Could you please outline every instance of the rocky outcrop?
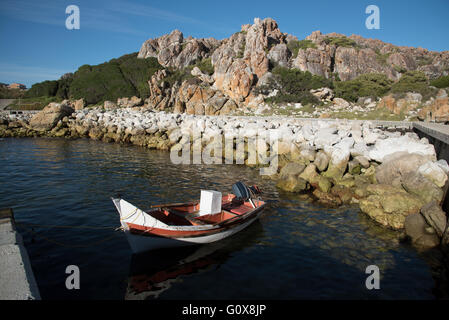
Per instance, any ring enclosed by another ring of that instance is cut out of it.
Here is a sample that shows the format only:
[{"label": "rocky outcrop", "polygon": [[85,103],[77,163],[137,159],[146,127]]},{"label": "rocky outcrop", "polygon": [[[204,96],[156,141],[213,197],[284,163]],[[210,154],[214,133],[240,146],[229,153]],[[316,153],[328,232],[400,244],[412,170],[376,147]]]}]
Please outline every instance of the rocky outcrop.
[{"label": "rocky outcrop", "polygon": [[[447,73],[447,68],[449,64],[449,52],[432,52],[422,48],[400,47],[374,39],[366,39],[356,35],[352,35],[348,37],[342,34],[332,33],[324,35],[319,31],[315,31],[305,39],[312,41],[317,48],[300,49],[294,65],[298,68],[304,71],[310,71],[311,73],[328,77],[333,73],[337,73],[341,80],[350,80],[362,74],[374,72],[387,74],[391,80],[397,80],[400,76],[399,70],[419,70],[424,72],[428,77],[432,79]],[[344,45],[336,45],[328,40],[333,38],[348,39]]]},{"label": "rocky outcrop", "polygon": [[80,110],[84,108],[85,106],[86,108],[86,104],[84,100],[85,99],[78,99],[80,100],[76,100],[74,104],[74,109],[76,110]]},{"label": "rocky outcrop", "polygon": [[[231,99],[220,91],[210,85],[210,81],[203,81],[197,78],[192,78],[185,80],[181,83],[177,82],[172,86],[168,86],[164,80],[168,75],[165,70],[160,70],[152,76],[149,82],[150,90],[150,96],[145,102],[147,108],[158,110],[171,110],[175,113],[184,113],[196,115],[225,115],[230,114],[237,110],[237,104]],[[201,78],[210,77],[199,71],[194,69],[193,73]]]},{"label": "rocky outcrop", "polygon": [[292,62],[292,66],[302,71],[308,71],[315,75],[323,76],[324,77],[329,78],[333,71],[333,59],[335,52],[335,48],[324,47],[323,50],[313,48],[301,49],[299,50],[296,58]]},{"label": "rocky outcrop", "polygon": [[399,77],[399,73],[394,70],[391,66],[384,65],[378,61],[376,52],[370,48],[365,48],[361,49],[355,48],[337,47],[335,55],[335,67],[334,72],[338,73],[340,79],[344,81],[353,79],[362,74],[375,72],[376,73],[382,73],[387,75],[390,79],[397,80]]},{"label": "rocky outcrop", "polygon": [[377,184],[379,185],[369,185],[366,189],[368,196],[367,198],[360,200],[360,209],[374,220],[382,225],[395,229],[400,229],[404,228],[405,218],[409,215],[418,213],[423,203],[420,199],[408,193],[401,188],[396,188],[389,185]]},{"label": "rocky outcrop", "polygon": [[404,176],[410,173],[416,172],[421,166],[429,162],[429,156],[424,155],[419,153],[410,153],[407,151],[397,151],[385,157],[383,163],[376,168],[376,172],[375,176],[377,181],[382,184],[399,186],[401,183]]},{"label": "rocky outcrop", "polygon": [[418,116],[420,120],[431,121],[445,123],[449,122],[449,99],[446,90],[440,90],[437,95],[436,99],[432,99],[418,112]]},{"label": "rocky outcrop", "polygon": [[[253,24],[243,25],[240,31],[223,40],[208,38],[197,39],[190,37],[186,38],[178,29],[166,35],[145,41],[142,45],[138,54],[139,58],[155,57],[163,67],[180,70],[208,58],[214,67],[213,74],[204,74],[198,67],[190,71],[205,86],[210,86],[235,103],[240,108],[256,108],[261,101],[254,89],[266,83],[272,67],[278,65],[289,68],[295,68],[328,78],[338,75],[341,80],[350,80],[366,73],[383,73],[393,80],[398,80],[403,72],[409,70],[421,70],[431,79],[448,74],[449,66],[449,52],[433,52],[420,48],[400,47],[377,40],[364,38],[354,35],[348,37],[338,33],[323,34],[319,31],[314,31],[306,39],[310,44],[305,47],[293,44],[299,40],[291,35],[281,32],[276,21],[270,18],[263,19],[255,18]],[[150,81],[150,106],[156,106],[157,111],[176,107],[176,111],[187,110],[181,106],[187,102],[177,97],[181,83],[173,83],[160,87],[161,76],[165,69],[156,73]],[[396,114],[413,111],[421,106],[421,97],[410,92],[405,98],[397,99],[391,96],[385,97],[379,105]],[[446,96],[435,100],[420,111],[420,118],[444,122],[448,120],[447,116],[449,109]],[[333,105],[334,109],[344,109],[351,105],[347,102],[336,99]],[[315,93],[325,101],[333,101],[333,92]],[[293,46],[298,49],[292,51]]]},{"label": "rocky outcrop", "polygon": [[170,34],[159,37],[161,38],[151,39],[144,42],[141,47],[138,54],[138,58],[144,58],[155,57],[162,66],[166,67],[183,68],[197,61],[210,56],[211,51],[220,44],[220,41],[212,38],[204,39],[194,39],[192,38],[184,39],[182,32],[178,30],[173,30]]},{"label": "rocky outcrop", "polygon": [[250,94],[251,89],[257,84],[258,79],[268,72],[269,68],[269,55],[274,61],[281,62],[287,66],[289,54],[285,45],[285,35],[279,29],[275,20],[269,18],[262,20],[256,18],[252,26],[244,25],[239,33],[236,33],[229,38],[224,40],[220,47],[217,48],[212,55],[212,63],[215,69],[214,78],[216,87],[237,102],[243,102]]},{"label": "rocky outcrop", "polygon": [[203,82],[208,84],[212,84],[214,82],[213,78],[209,75],[203,73],[198,67],[194,67],[191,72],[191,76],[192,75],[196,77]]},{"label": "rocky outcrop", "polygon": [[393,95],[387,95],[381,99],[377,106],[378,109],[383,108],[390,110],[392,113],[397,114],[405,113],[416,109],[421,106],[422,99],[422,95],[418,93],[408,92],[404,98],[399,99],[395,99]]},{"label": "rocky outcrop", "polygon": [[402,187],[409,193],[414,195],[418,198],[422,200],[423,203],[428,203],[434,201],[440,204],[442,202],[444,194],[443,190],[436,185],[430,180],[418,172],[410,172],[403,177],[402,182]]},{"label": "rocky outcrop", "polygon": [[117,101],[117,106],[119,107],[126,108],[130,108],[143,105],[143,101],[141,98],[134,96],[130,98],[125,97],[123,98],[119,98]]},{"label": "rocky outcrop", "polygon": [[413,243],[421,247],[434,247],[443,242],[446,244],[448,232],[447,225],[447,217],[445,213],[437,203],[433,201],[425,205],[421,208],[420,213],[418,213],[408,216],[405,222],[405,231],[408,237],[410,237]]},{"label": "rocky outcrop", "polygon": [[[421,154],[429,158],[429,159],[436,160],[435,151],[433,146],[429,144],[422,143],[418,140],[407,135],[405,135],[398,137],[390,137],[386,139],[381,139],[377,138],[374,145],[371,149],[369,153],[369,158],[375,160],[379,162],[384,162],[385,158],[392,155],[397,152],[404,152]],[[369,141],[365,143],[369,144]]]},{"label": "rocky outcrop", "polygon": [[317,89],[313,89],[309,91],[316,97],[321,100],[327,101],[331,101],[334,100],[335,95],[332,89],[328,88],[321,88]]},{"label": "rocky outcrop", "polygon": [[404,223],[406,235],[411,239],[412,243],[420,247],[429,248],[437,246],[440,242],[440,241],[434,230],[427,224],[423,216],[419,213],[415,213],[407,216]]},{"label": "rocky outcrop", "polygon": [[51,103],[41,111],[32,117],[28,125],[34,130],[39,131],[44,131],[52,129],[58,122],[60,120],[64,117],[70,115],[74,111],[70,105],[66,104]]},{"label": "rocky outcrop", "polygon": [[425,220],[428,225],[432,227],[435,231],[439,238],[442,238],[446,230],[447,226],[447,218],[445,213],[436,201],[432,201],[427,204],[421,208],[421,213]]}]

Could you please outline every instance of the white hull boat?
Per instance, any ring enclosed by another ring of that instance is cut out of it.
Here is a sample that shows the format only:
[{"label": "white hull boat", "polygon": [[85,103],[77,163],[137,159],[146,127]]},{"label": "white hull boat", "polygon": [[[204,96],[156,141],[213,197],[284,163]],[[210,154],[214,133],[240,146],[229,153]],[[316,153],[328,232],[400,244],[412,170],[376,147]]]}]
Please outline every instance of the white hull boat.
[{"label": "white hull boat", "polygon": [[[220,193],[213,191],[213,196],[220,194],[218,209],[210,211],[199,208],[208,206],[207,199],[203,203],[203,192],[201,201],[173,204],[157,205],[145,212],[123,199],[119,198],[111,198],[120,215],[121,226],[125,233],[133,253],[137,253],[155,249],[209,243],[218,241],[226,238],[244,229],[257,220],[266,205],[265,201],[251,198],[260,192],[256,186],[248,188],[242,183],[238,183],[233,186],[234,193],[221,197]],[[217,202],[217,198],[212,201]]]}]

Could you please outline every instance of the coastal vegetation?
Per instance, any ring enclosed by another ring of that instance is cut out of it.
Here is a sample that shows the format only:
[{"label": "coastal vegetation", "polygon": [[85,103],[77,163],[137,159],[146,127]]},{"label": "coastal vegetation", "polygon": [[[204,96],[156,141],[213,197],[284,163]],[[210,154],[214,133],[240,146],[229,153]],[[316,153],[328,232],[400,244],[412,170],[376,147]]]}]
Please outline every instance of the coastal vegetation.
[{"label": "coastal vegetation", "polygon": [[295,40],[291,40],[293,41],[288,42],[287,46],[290,51],[292,52],[292,55],[295,59],[297,56],[300,48],[301,49],[305,50],[308,48],[316,48],[316,45],[310,40],[299,40],[301,41]]},{"label": "coastal vegetation", "polygon": [[140,59],[137,58],[137,53],[131,53],[98,65],[83,65],[73,74],[69,74],[62,77],[59,80],[47,81],[35,84],[27,91],[24,97],[31,99],[46,97],[53,97],[61,99],[77,99],[84,98],[87,104],[97,104],[107,100],[115,100],[122,97],[128,97],[137,96],[141,98],[147,98],[150,94],[147,82],[156,71],[162,68],[156,58]]},{"label": "coastal vegetation", "polygon": [[[307,104],[320,102],[308,91],[315,89],[325,87],[330,88],[335,90],[335,96],[351,102],[357,102],[360,97],[369,97],[375,99],[391,93],[398,97],[404,96],[406,92],[414,92],[419,93],[426,99],[435,94],[436,90],[429,85],[429,81],[425,75],[419,71],[411,71],[405,72],[399,81],[395,82],[389,79],[385,74],[375,73],[370,73],[364,74],[352,80],[342,81],[329,79],[296,69],[289,69],[284,67],[276,66],[272,71],[273,76],[269,79],[267,84],[257,87],[254,93],[267,95],[274,90],[278,90],[277,95],[266,98],[264,102],[273,103],[298,103]],[[443,78],[440,82],[442,86],[446,85]]]},{"label": "coastal vegetation", "polygon": [[242,42],[239,48],[239,50],[237,54],[237,58],[243,58],[246,47],[246,40]]},{"label": "coastal vegetation", "polygon": [[179,84],[186,80],[194,78],[191,74],[190,71],[192,69],[188,68],[180,69],[168,68],[167,70],[166,68],[167,74],[167,76],[161,80],[160,81],[161,84],[163,82],[169,85],[171,87],[177,83]]},{"label": "coastal vegetation", "polygon": [[336,96],[344,99],[348,101],[356,102],[359,97],[371,97],[375,98],[380,97],[387,93],[389,91],[393,81],[389,80],[386,75],[382,74],[371,73],[362,75],[353,80],[343,81],[335,81],[335,92]]},{"label": "coastal vegetation", "polygon": [[437,90],[429,86],[429,81],[425,74],[420,71],[408,71],[403,74],[399,80],[391,85],[390,92],[396,94],[404,94],[407,92],[416,92],[422,95],[424,100],[426,100],[436,93]]},{"label": "coastal vegetation", "polygon": [[329,45],[334,45],[338,47],[341,47],[358,48],[359,46],[355,41],[347,37],[343,36],[339,37],[326,37],[324,40],[325,43]]},{"label": "coastal vegetation", "polygon": [[[379,49],[377,49],[375,50],[376,54],[376,58],[378,62],[382,65],[388,65],[387,60],[388,62],[388,59],[391,54],[391,52],[389,52],[382,54]],[[396,65],[395,67],[397,67]]]},{"label": "coastal vegetation", "polygon": [[0,99],[15,99],[22,98],[25,92],[24,90],[20,89],[10,89],[6,87],[2,86],[0,86]]},{"label": "coastal vegetation", "polygon": [[276,66],[272,71],[273,77],[271,77],[266,85],[260,86],[256,91],[260,93],[265,93],[274,90],[278,90],[278,92],[275,96],[267,98],[265,102],[274,103],[295,102],[299,102],[303,104],[312,103],[318,103],[317,98],[313,96],[310,92],[311,89],[315,89],[323,87],[332,87],[332,81],[323,77],[312,75],[309,71],[304,72],[297,69],[291,69],[279,66]]},{"label": "coastal vegetation", "polygon": [[49,96],[43,96],[39,97],[29,98],[18,99],[8,106],[8,109],[13,110],[40,110],[42,109],[50,103],[55,102],[60,102],[63,100],[62,99],[55,96],[47,97]]},{"label": "coastal vegetation", "polygon": [[195,62],[195,63],[184,68],[178,68],[180,69],[172,68],[166,68],[167,76],[160,81],[160,83],[165,82],[171,87],[177,83],[180,85],[183,81],[195,78],[191,73],[194,68],[197,67],[201,70],[201,72],[207,75],[212,75],[214,71],[214,68],[211,62],[210,58],[199,60]]},{"label": "coastal vegetation", "polygon": [[52,81],[49,80],[34,84],[26,93],[25,92],[24,98],[29,98],[44,97],[44,96],[48,97],[55,96],[58,90],[58,83],[60,83],[56,80]]},{"label": "coastal vegetation", "polygon": [[433,86],[439,88],[449,88],[449,75],[447,76],[443,76],[433,80],[429,83]]},{"label": "coastal vegetation", "polygon": [[196,62],[192,67],[191,65],[191,68],[192,70],[195,66],[199,68],[204,74],[211,75],[214,73],[214,68],[211,62],[211,58],[206,58]]},{"label": "coastal vegetation", "polygon": [[132,84],[126,80],[123,73],[121,72],[119,64],[115,62],[111,62],[93,66],[85,65],[80,67],[74,75],[74,79],[71,85],[70,92],[70,96],[75,99],[84,98],[88,104],[94,104],[103,100],[114,100],[120,97],[125,97],[134,95],[136,91]]}]

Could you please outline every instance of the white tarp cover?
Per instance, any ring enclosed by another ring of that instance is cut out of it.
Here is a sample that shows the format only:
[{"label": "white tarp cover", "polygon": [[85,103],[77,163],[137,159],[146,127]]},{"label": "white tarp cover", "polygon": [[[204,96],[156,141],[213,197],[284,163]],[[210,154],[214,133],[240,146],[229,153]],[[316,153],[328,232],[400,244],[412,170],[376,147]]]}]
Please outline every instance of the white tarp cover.
[{"label": "white tarp cover", "polygon": [[210,190],[201,190],[200,205],[200,210],[199,214],[200,216],[209,214],[213,214],[221,212],[222,195],[221,192]]}]

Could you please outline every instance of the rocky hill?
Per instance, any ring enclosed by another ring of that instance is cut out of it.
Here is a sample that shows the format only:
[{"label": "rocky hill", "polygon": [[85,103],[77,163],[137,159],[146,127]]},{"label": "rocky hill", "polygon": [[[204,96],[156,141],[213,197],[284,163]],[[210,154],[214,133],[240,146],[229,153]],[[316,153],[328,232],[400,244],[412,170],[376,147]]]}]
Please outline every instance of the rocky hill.
[{"label": "rocky hill", "polygon": [[[272,75],[270,71],[275,66],[308,71],[314,75],[346,81],[367,73],[378,73],[383,74],[393,81],[397,81],[406,72],[412,70],[422,71],[430,80],[449,74],[449,51],[435,52],[420,48],[400,47],[379,40],[367,39],[354,35],[348,37],[338,33],[323,34],[319,31],[315,31],[304,40],[299,41],[295,36],[284,33],[279,29],[277,22],[270,18],[262,20],[257,17],[252,25],[242,25],[241,30],[225,40],[184,38],[182,32],[176,30],[162,37],[145,41],[139,51],[138,57],[144,59],[151,57],[156,58],[165,69],[155,73],[149,82],[151,95],[147,102],[151,107],[161,110],[172,107],[178,112],[216,114],[227,113],[231,110],[243,107],[254,107],[262,101],[262,97],[257,95],[256,88],[265,84]],[[199,61],[208,59],[213,67],[213,74],[206,74],[198,68],[188,69],[190,74],[176,82],[167,83],[164,79],[170,80],[170,69],[183,70]],[[191,74],[194,79],[188,79]]]},{"label": "rocky hill", "polygon": [[240,31],[223,40],[186,37],[178,30],[143,43],[138,53],[129,54],[95,66],[83,65],[73,74],[69,74],[56,81],[46,81],[34,85],[25,96],[33,104],[35,98],[44,96],[56,99],[84,100],[79,106],[105,104],[108,108],[142,106],[149,109],[201,115],[220,115],[233,113],[256,114],[279,114],[307,117],[350,117],[359,113],[373,119],[385,115],[391,120],[424,118],[438,119],[444,122],[449,121],[447,95],[448,89],[441,91],[436,89],[449,87],[449,51],[435,52],[420,48],[401,47],[373,39],[366,39],[356,35],[347,36],[335,33],[326,34],[316,31],[302,40],[281,31],[276,21],[270,18],[263,19],[255,18],[253,24],[242,25]]}]

